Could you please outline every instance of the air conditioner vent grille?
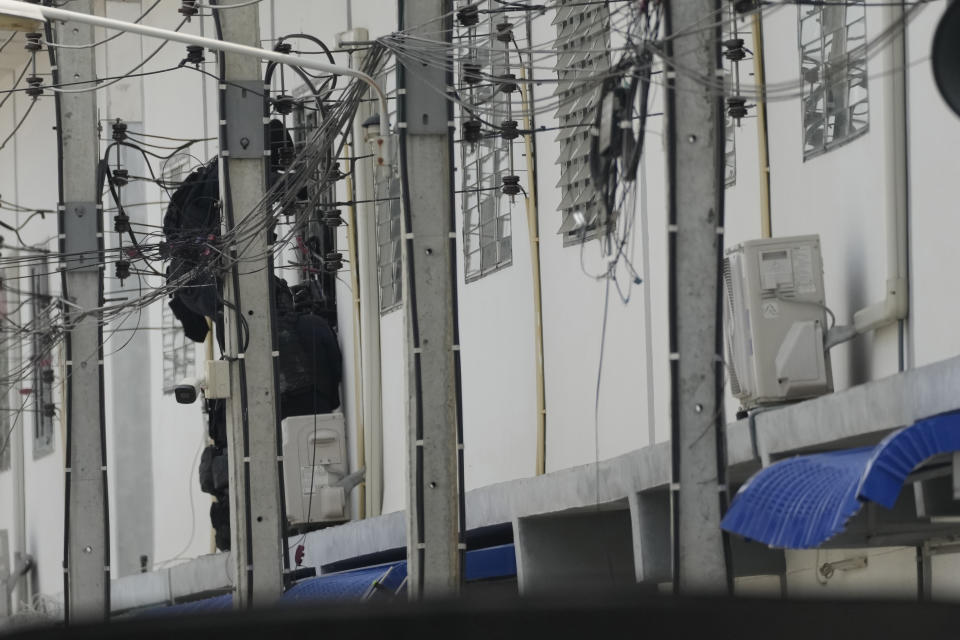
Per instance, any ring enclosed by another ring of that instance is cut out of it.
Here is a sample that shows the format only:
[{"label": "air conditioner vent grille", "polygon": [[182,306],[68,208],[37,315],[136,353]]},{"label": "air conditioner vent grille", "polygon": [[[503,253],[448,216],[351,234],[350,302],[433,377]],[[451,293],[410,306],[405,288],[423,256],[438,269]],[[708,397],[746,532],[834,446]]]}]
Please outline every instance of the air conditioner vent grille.
[{"label": "air conditioner vent grille", "polygon": [[725,297],[727,301],[727,318],[725,323],[727,326],[725,333],[727,341],[727,356],[726,361],[731,391],[734,396],[739,395],[742,391],[733,358],[735,353],[731,330],[734,314],[733,286],[730,259],[724,257],[723,266],[723,277],[725,293]]}]

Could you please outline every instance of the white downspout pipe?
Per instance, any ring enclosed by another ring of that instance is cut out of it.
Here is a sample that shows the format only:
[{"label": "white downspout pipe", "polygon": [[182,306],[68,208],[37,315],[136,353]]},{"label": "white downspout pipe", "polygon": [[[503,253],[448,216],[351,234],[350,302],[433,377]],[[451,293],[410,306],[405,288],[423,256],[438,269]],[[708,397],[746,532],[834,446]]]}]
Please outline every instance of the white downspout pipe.
[{"label": "white downspout pipe", "polygon": [[[28,554],[26,494],[26,474],[25,437],[27,416],[30,416],[32,425],[41,419],[42,407],[36,405],[36,389],[31,397],[17,398],[19,402],[27,403],[23,407],[32,407],[35,411],[18,411],[14,418],[17,423],[14,427],[12,441],[7,445],[11,447],[10,457],[13,474],[14,496],[14,566],[19,558],[26,558]],[[17,326],[26,326],[27,311],[23,306],[23,294],[18,292],[26,289],[32,292],[34,279],[30,276],[29,267],[16,267],[17,283],[29,283],[29,285],[17,284],[16,305],[8,300],[8,309],[16,309],[14,320]],[[32,595],[30,589],[28,576],[19,576],[15,585],[13,611],[20,612],[21,603],[30,603]],[[15,202],[21,202],[19,187],[20,146],[16,135],[12,141],[14,162],[13,171],[13,190]],[[17,367],[23,367],[26,363],[23,341],[17,340],[12,355]],[[15,98],[11,103],[13,122],[18,121]],[[21,224],[21,213],[15,212],[13,218],[18,229]],[[32,357],[35,342],[31,341],[29,347]],[[17,257],[21,256],[23,252],[15,251]],[[31,310],[34,305],[27,305]],[[8,387],[8,403],[10,390]]]},{"label": "white downspout pipe", "polygon": [[891,3],[885,9],[888,24],[895,34],[885,53],[887,76],[883,85],[886,127],[885,144],[885,223],[887,266],[886,273],[886,295],[884,300],[861,309],[854,314],[854,327],[859,335],[906,318],[909,310],[908,249],[907,145],[906,136],[906,72],[905,39],[901,26],[905,28],[903,4]]},{"label": "white downspout pipe", "polygon": [[[9,444],[13,471],[15,521],[13,541],[14,565],[28,557],[26,523],[27,519],[26,502],[25,436],[27,415],[32,415],[34,420],[40,420],[42,406],[33,406],[34,412],[20,410],[12,417],[16,422],[13,428],[12,440]],[[28,581],[26,576],[21,575],[16,578],[14,611],[19,611],[23,602],[29,603],[31,595],[27,587]],[[18,293],[15,306],[8,301],[8,308],[18,308],[13,319],[17,326],[24,326],[24,312],[20,305],[23,295]],[[11,353],[13,362],[19,367],[25,363],[22,342],[18,341]],[[24,403],[27,408],[35,402],[36,394],[31,398],[23,397],[15,400]],[[18,227],[20,214],[16,214]],[[8,403],[10,391],[8,386]],[[17,282],[25,282],[21,279]]]},{"label": "white downspout pipe", "polygon": [[[354,162],[353,171],[355,190],[357,237],[360,306],[361,310],[360,325],[362,388],[362,413],[365,455],[365,488],[366,518],[381,515],[383,488],[383,438],[379,285],[377,226],[375,204],[369,201],[375,199],[372,159],[366,158]],[[362,124],[373,111],[361,103],[353,123],[354,154],[358,158],[375,152],[375,135],[373,140]],[[369,32],[361,27],[340,35],[338,39],[341,46],[354,42],[369,40]],[[365,54],[362,49],[351,54],[351,64],[356,67],[361,65]],[[389,155],[384,161],[390,163]],[[381,124],[385,116],[381,113]]]}]

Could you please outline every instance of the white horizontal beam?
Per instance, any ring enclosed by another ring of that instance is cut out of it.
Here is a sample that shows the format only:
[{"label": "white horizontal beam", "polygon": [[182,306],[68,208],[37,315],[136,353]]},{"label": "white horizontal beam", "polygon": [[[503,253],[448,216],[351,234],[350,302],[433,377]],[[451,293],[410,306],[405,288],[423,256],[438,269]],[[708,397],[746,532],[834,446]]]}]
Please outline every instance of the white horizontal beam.
[{"label": "white horizontal beam", "polygon": [[49,21],[53,20],[77,22],[191,45],[201,46],[211,50],[255,57],[265,60],[302,68],[355,78],[369,85],[378,96],[380,116],[380,135],[387,138],[389,132],[389,119],[386,96],[374,79],[362,72],[351,68],[280,53],[265,49],[135,23],[13,0],[0,0],[0,26],[12,25],[16,21]]}]

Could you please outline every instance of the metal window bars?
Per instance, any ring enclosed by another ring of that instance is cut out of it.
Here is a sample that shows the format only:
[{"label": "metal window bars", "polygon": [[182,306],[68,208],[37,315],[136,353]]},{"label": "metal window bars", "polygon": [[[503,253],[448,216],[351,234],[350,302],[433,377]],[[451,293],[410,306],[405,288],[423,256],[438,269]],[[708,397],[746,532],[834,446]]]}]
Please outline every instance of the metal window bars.
[{"label": "metal window bars", "polygon": [[[512,264],[512,235],[511,222],[513,197],[501,194],[502,176],[514,175],[513,140],[504,140],[498,130],[483,126],[478,139],[460,140],[461,164],[461,205],[463,217],[463,236],[464,270],[466,282],[472,282]],[[502,77],[511,72],[511,41],[497,39],[498,27],[493,21],[501,19],[506,29],[507,19],[497,17],[507,15],[493,12],[475,24],[461,28],[466,53],[461,62],[488,69],[490,77]],[[461,107],[459,115],[461,124],[474,118],[473,109],[477,110],[482,120],[499,127],[503,122],[514,120],[513,92],[504,92],[500,84],[493,82],[479,84],[467,81],[461,73],[458,90],[468,106]],[[493,0],[487,0],[487,9],[494,8]],[[516,36],[513,24],[508,30]]]},{"label": "metal window bars", "polygon": [[168,305],[164,305],[162,313],[162,341],[163,363],[163,392],[167,394],[172,393],[178,381],[192,375],[195,370],[195,348],[193,343],[188,340]]},{"label": "metal window bars", "polygon": [[[384,314],[402,307],[402,220],[401,185],[399,173],[399,163],[398,144],[391,145],[393,156],[390,164],[374,168],[374,204],[377,235],[378,254],[377,259],[380,294],[380,313]],[[388,97],[396,96],[396,83],[394,74],[383,74],[379,80]],[[395,119],[395,108],[389,112],[391,120]]]},{"label": "metal window bars", "polygon": [[869,126],[869,111],[866,70],[866,42],[865,7],[862,1],[854,0],[843,5],[804,6],[799,8],[799,39],[803,93],[802,103],[804,160],[809,159],[852,140],[866,132]]}]

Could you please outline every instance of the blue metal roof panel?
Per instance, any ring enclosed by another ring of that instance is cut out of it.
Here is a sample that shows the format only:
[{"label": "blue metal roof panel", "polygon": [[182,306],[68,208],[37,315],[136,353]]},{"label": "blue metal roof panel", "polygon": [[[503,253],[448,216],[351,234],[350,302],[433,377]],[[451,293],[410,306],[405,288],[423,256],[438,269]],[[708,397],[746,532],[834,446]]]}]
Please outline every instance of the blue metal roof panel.
[{"label": "blue metal roof panel", "polygon": [[233,606],[233,597],[230,593],[219,596],[213,597],[167,606],[157,606],[135,613],[133,617],[144,617],[198,614],[231,610]]},{"label": "blue metal roof panel", "polygon": [[893,506],[907,477],[916,466],[933,456],[960,449],[960,412],[925,419],[893,433],[876,446],[796,457],[773,464],[754,475],[739,491],[721,525],[726,530],[775,547],[792,548],[815,548],[842,531],[851,517],[858,512],[864,500],[870,500],[889,508]]},{"label": "blue metal roof panel", "polygon": [[862,472],[873,451],[871,447],[846,451],[800,456],[771,465],[754,475],[739,491],[722,523],[724,529],[775,547],[796,548],[809,548],[817,546],[843,529],[846,523],[861,507],[856,495]]},{"label": "blue metal roof panel", "polygon": [[[370,596],[379,588],[393,594],[402,586],[407,574],[406,561],[396,562],[323,575],[300,581],[285,592],[279,602],[283,604],[300,604],[308,602],[362,600]],[[512,576],[516,575],[515,549],[513,543],[499,546],[469,551],[466,555],[465,579],[470,581]],[[228,610],[232,608],[232,593],[221,596],[170,606],[164,606],[148,609],[136,615],[176,615]]]},{"label": "blue metal roof panel", "polygon": [[468,551],[465,560],[465,580],[472,581],[513,576],[517,575],[515,548],[512,543],[498,546]]},{"label": "blue metal roof panel", "polygon": [[858,492],[859,496],[892,509],[908,475],[921,463],[933,456],[949,452],[960,450],[960,411],[932,417],[919,421],[912,426],[890,434],[876,449],[874,455],[870,460]]},{"label": "blue metal roof panel", "polygon": [[386,565],[381,565],[306,579],[298,583],[285,592],[281,598],[281,602],[328,601],[359,600],[365,598],[376,585],[381,584],[388,588],[395,582],[394,591],[406,574],[405,561]]}]

